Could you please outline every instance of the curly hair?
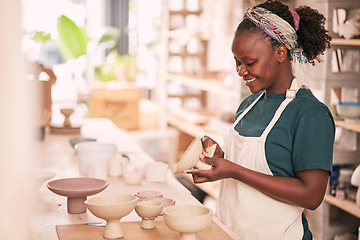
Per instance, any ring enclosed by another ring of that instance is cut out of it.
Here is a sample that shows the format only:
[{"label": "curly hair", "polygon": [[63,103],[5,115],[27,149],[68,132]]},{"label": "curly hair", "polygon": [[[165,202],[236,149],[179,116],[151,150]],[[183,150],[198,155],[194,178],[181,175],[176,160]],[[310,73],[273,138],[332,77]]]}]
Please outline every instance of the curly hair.
[{"label": "curly hair", "polygon": [[[328,35],[328,30],[325,29],[325,17],[316,10],[306,6],[301,6],[293,10],[300,16],[299,29],[296,31],[298,39],[298,44],[302,47],[308,58],[308,62],[314,65],[316,60],[320,63],[320,55],[323,55],[325,50],[331,47],[330,46],[331,36]],[[294,28],[294,20],[292,15],[288,6],[276,0],[267,0],[267,1],[256,6],[264,8],[279,16],[289,23]],[[243,32],[250,32],[257,31],[259,28],[248,19],[244,19],[239,25],[236,30],[235,35],[236,36]],[[263,31],[261,31],[266,37],[270,39],[273,47],[280,46],[279,42],[272,38]]]}]

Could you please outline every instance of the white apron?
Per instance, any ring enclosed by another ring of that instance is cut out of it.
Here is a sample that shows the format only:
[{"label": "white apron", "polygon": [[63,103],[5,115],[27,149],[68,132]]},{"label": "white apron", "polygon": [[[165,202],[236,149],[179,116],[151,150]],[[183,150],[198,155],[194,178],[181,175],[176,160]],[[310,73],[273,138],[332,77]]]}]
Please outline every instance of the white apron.
[{"label": "white apron", "polygon": [[[302,217],[303,208],[294,206],[278,201],[243,183],[237,180],[231,179],[225,179],[221,181],[217,215],[222,221],[238,235],[241,240],[279,240],[283,239],[290,240],[295,240],[302,239],[303,234]],[[256,103],[264,93],[257,98],[236,120],[229,132],[225,149],[225,158],[239,165],[266,174],[273,175],[267,163],[265,153],[265,142],[268,134],[279,118],[288,103],[292,101],[296,94],[298,88],[295,78],[292,84],[286,95],[286,99],[281,104],[277,110],[273,118],[260,137],[247,137],[239,135],[234,129],[236,125],[242,118]]]}]

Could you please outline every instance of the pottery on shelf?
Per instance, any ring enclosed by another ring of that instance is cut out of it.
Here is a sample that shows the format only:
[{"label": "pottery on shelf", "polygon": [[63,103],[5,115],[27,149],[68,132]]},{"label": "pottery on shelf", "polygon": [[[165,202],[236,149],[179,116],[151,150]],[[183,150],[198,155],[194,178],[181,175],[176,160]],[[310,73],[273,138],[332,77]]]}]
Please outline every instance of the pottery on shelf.
[{"label": "pottery on shelf", "polygon": [[74,110],[70,108],[63,108],[61,109],[60,110],[60,111],[64,116],[65,117],[63,125],[66,126],[71,126],[70,121],[70,115],[73,114]]},{"label": "pottery on shelf", "polygon": [[[201,161],[199,157],[202,152],[203,148],[202,144],[201,139],[200,137],[195,137],[184,153],[181,157],[175,168],[175,173],[181,173],[184,171],[192,168],[195,167],[199,169],[208,170],[212,167],[211,166]],[[216,144],[215,144],[210,147],[205,155],[208,157],[212,157],[214,153],[216,148]]]},{"label": "pottery on shelf", "polygon": [[212,219],[213,214],[211,210],[206,207],[202,205],[178,205],[176,206],[169,207],[163,210],[165,223],[171,229],[175,231],[180,232],[180,240],[197,240],[197,232],[203,231],[210,226]]},{"label": "pottery on shelf", "polygon": [[148,201],[144,201],[138,202],[135,208],[136,213],[142,218],[141,222],[140,227],[144,229],[152,229],[156,227],[156,225],[155,218],[159,216],[163,209],[163,204],[161,201],[157,200],[146,200]]},{"label": "pottery on shelf", "polygon": [[79,134],[81,129],[81,126],[76,124],[71,124],[70,119],[70,115],[75,111],[71,108],[61,108],[60,111],[64,116],[64,122],[61,124],[57,124],[51,123],[50,126],[50,131],[51,133],[60,134]]},{"label": "pottery on shelf", "polygon": [[128,215],[135,207],[138,201],[138,197],[131,195],[116,195],[114,196],[101,196],[89,198],[85,203],[92,214],[99,218],[106,220],[106,225],[103,236],[106,238],[112,239],[124,237],[124,234],[121,226],[120,219]]},{"label": "pottery on shelf", "polygon": [[87,208],[84,202],[87,200],[87,196],[90,196],[98,193],[104,190],[108,186],[108,182],[104,180],[100,179],[90,178],[65,178],[51,181],[47,183],[48,189],[57,194],[63,196],[67,196],[67,209],[68,213],[75,214],[85,213]]}]

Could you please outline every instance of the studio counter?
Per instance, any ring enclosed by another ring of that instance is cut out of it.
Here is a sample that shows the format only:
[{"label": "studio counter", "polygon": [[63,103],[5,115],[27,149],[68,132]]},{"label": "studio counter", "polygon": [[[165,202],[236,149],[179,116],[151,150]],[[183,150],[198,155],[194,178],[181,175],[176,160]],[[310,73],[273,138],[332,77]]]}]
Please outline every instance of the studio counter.
[{"label": "studio counter", "polygon": [[[84,213],[78,214],[69,214],[67,211],[67,198],[56,194],[50,191],[45,184],[49,181],[64,178],[87,177],[80,174],[78,164],[78,157],[75,151],[69,143],[71,137],[81,136],[95,138],[100,142],[110,142],[116,144],[119,153],[128,155],[135,164],[142,165],[155,161],[148,155],[137,145],[122,131],[108,119],[96,119],[88,118],[82,124],[80,135],[56,134],[46,133],[44,140],[36,142],[36,146],[37,156],[39,156],[39,167],[41,171],[51,171],[56,175],[40,185],[37,189],[39,192],[36,197],[36,203],[34,203],[34,212],[31,218],[31,238],[35,240],[54,240],[59,238],[56,228],[59,226],[63,226],[75,224],[96,223],[105,223],[105,221],[96,217],[88,210]],[[174,199],[177,204],[200,204],[183,185],[178,182],[169,168],[165,182],[150,182],[145,179],[138,185],[130,185],[125,183],[122,177],[108,177],[109,185],[105,190],[95,195],[89,197],[104,195],[135,194],[138,192],[148,190],[158,191],[162,193],[164,197]],[[214,216],[213,220],[220,228],[224,235],[224,239],[235,239],[233,234]],[[121,220],[121,222],[140,222],[141,218],[133,211]],[[162,221],[164,217],[160,216],[156,219]]]}]

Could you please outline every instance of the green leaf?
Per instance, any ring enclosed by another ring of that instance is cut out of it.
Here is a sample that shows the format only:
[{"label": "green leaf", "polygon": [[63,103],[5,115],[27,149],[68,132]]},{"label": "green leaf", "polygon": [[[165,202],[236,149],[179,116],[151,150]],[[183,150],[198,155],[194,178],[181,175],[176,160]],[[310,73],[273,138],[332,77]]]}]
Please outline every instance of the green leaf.
[{"label": "green leaf", "polygon": [[108,48],[110,49],[115,48],[120,37],[121,32],[120,29],[111,26],[107,26],[104,31],[98,43],[100,45],[104,45]]},{"label": "green leaf", "polygon": [[88,38],[86,37],[84,33],[72,20],[62,14],[57,20],[57,28],[59,36],[58,41],[59,39],[59,51],[62,57],[65,61],[70,59],[77,58],[81,56],[86,54]]},{"label": "green leaf", "polygon": [[51,40],[51,34],[49,33],[47,33],[43,31],[36,31],[32,33],[32,37],[29,39],[31,39],[37,42],[46,42],[50,40]]}]

